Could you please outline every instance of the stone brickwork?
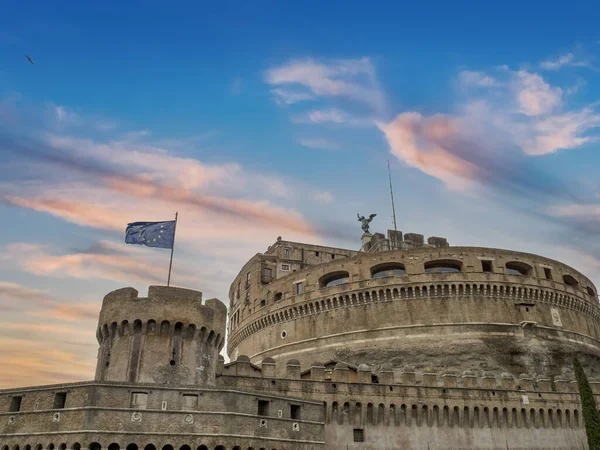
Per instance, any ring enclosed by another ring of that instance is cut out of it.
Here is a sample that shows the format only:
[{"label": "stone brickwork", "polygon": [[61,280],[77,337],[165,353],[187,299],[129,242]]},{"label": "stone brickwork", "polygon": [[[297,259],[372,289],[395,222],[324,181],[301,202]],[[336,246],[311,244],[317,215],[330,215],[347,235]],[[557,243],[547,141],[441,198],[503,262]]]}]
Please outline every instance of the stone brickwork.
[{"label": "stone brickwork", "polygon": [[[231,285],[229,310],[217,299],[203,301],[201,292],[152,285],[146,298],[130,287],[114,291],[104,298],[97,330],[99,348],[95,381],[0,391],[0,450],[300,450],[459,449],[564,450],[587,449],[581,404],[570,365],[573,354],[583,360],[594,393],[600,402],[600,313],[595,287],[585,276],[562,263],[535,255],[496,249],[448,246],[446,239],[396,231],[363,237],[362,252],[279,240],[265,252],[249,259]],[[227,314],[229,364],[218,354],[224,345]]]}]

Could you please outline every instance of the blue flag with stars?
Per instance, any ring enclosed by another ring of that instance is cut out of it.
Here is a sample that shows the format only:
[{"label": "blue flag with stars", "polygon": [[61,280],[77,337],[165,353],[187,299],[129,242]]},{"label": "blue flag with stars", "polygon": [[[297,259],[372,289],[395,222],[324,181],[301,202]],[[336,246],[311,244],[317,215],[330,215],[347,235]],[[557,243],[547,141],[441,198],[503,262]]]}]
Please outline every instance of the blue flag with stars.
[{"label": "blue flag with stars", "polygon": [[128,244],[134,244],[145,245],[149,247],[167,248],[172,250],[174,242],[175,221],[167,221],[163,222],[137,222],[128,224],[126,228],[126,233],[125,242]]}]

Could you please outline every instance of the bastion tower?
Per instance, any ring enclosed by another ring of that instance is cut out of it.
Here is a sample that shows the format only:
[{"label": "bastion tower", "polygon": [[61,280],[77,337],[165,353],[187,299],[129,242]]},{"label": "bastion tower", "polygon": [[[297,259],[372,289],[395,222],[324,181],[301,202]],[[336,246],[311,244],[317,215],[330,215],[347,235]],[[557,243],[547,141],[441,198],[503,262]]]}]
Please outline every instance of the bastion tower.
[{"label": "bastion tower", "polygon": [[579,271],[551,258],[517,251],[478,247],[452,246],[443,238],[431,237],[426,241],[422,235],[389,230],[388,235],[364,233],[360,250],[349,250],[278,240],[263,254],[256,255],[242,269],[230,288],[230,322],[228,352],[233,359],[238,354],[248,355],[254,364],[268,357],[285,361],[294,357],[304,366],[316,361],[339,361],[357,366],[364,362],[377,371],[389,366],[396,372],[472,373],[481,376],[493,372],[515,377],[525,374],[551,378],[572,377],[572,358],[576,354],[593,376],[600,374],[600,312],[596,287]]},{"label": "bastion tower", "polygon": [[202,305],[202,292],[179,288],[150,286],[147,297],[139,297],[137,291],[130,287],[117,290],[105,296],[102,304],[97,332],[99,347],[98,359],[95,380],[100,381],[186,385],[214,385],[217,361],[225,339],[227,307],[217,299],[209,299]]}]

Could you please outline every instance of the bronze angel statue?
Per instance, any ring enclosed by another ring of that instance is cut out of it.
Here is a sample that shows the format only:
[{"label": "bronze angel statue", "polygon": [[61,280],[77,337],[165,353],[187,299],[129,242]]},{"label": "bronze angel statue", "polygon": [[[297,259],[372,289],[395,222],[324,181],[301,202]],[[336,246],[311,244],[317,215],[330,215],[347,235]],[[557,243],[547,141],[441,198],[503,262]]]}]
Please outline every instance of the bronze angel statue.
[{"label": "bronze angel statue", "polygon": [[377,214],[371,214],[368,219],[363,216],[360,216],[360,214],[357,214],[358,219],[362,224],[362,229],[365,233],[369,233],[369,225],[370,223]]}]

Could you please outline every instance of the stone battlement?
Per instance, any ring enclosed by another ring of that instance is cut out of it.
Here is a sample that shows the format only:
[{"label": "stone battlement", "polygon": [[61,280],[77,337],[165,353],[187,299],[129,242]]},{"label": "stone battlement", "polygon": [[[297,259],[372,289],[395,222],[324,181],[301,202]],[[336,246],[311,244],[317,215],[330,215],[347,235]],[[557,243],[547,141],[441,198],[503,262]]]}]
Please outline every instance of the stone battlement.
[{"label": "stone battlement", "polygon": [[[361,364],[357,367],[341,362],[336,363],[332,362],[328,363],[315,362],[303,370],[298,360],[290,360],[285,363],[277,362],[271,358],[265,358],[260,365],[252,364],[248,356],[240,355],[237,360],[226,364],[220,355],[217,370],[217,375],[264,378],[279,378],[293,380],[357,384],[357,388],[361,385],[396,385],[445,389],[451,388],[499,391],[503,390],[536,393],[569,393],[578,394],[577,382],[573,379],[535,377],[528,374],[521,374],[517,377],[507,373],[484,372],[478,376],[469,370],[460,373],[438,373],[408,370],[399,372],[386,368],[375,372],[366,364]],[[593,393],[600,396],[600,380],[590,380]]]},{"label": "stone battlement", "polygon": [[98,339],[101,343],[102,337],[122,323],[133,324],[138,321],[142,324],[152,322],[160,324],[166,321],[169,327],[179,322],[199,328],[204,327],[215,332],[224,338],[227,312],[227,307],[217,299],[208,299],[202,303],[202,292],[187,289],[161,286],[149,286],[148,297],[139,297],[136,289],[129,287],[119,289],[108,294],[104,297],[99,320]]}]

